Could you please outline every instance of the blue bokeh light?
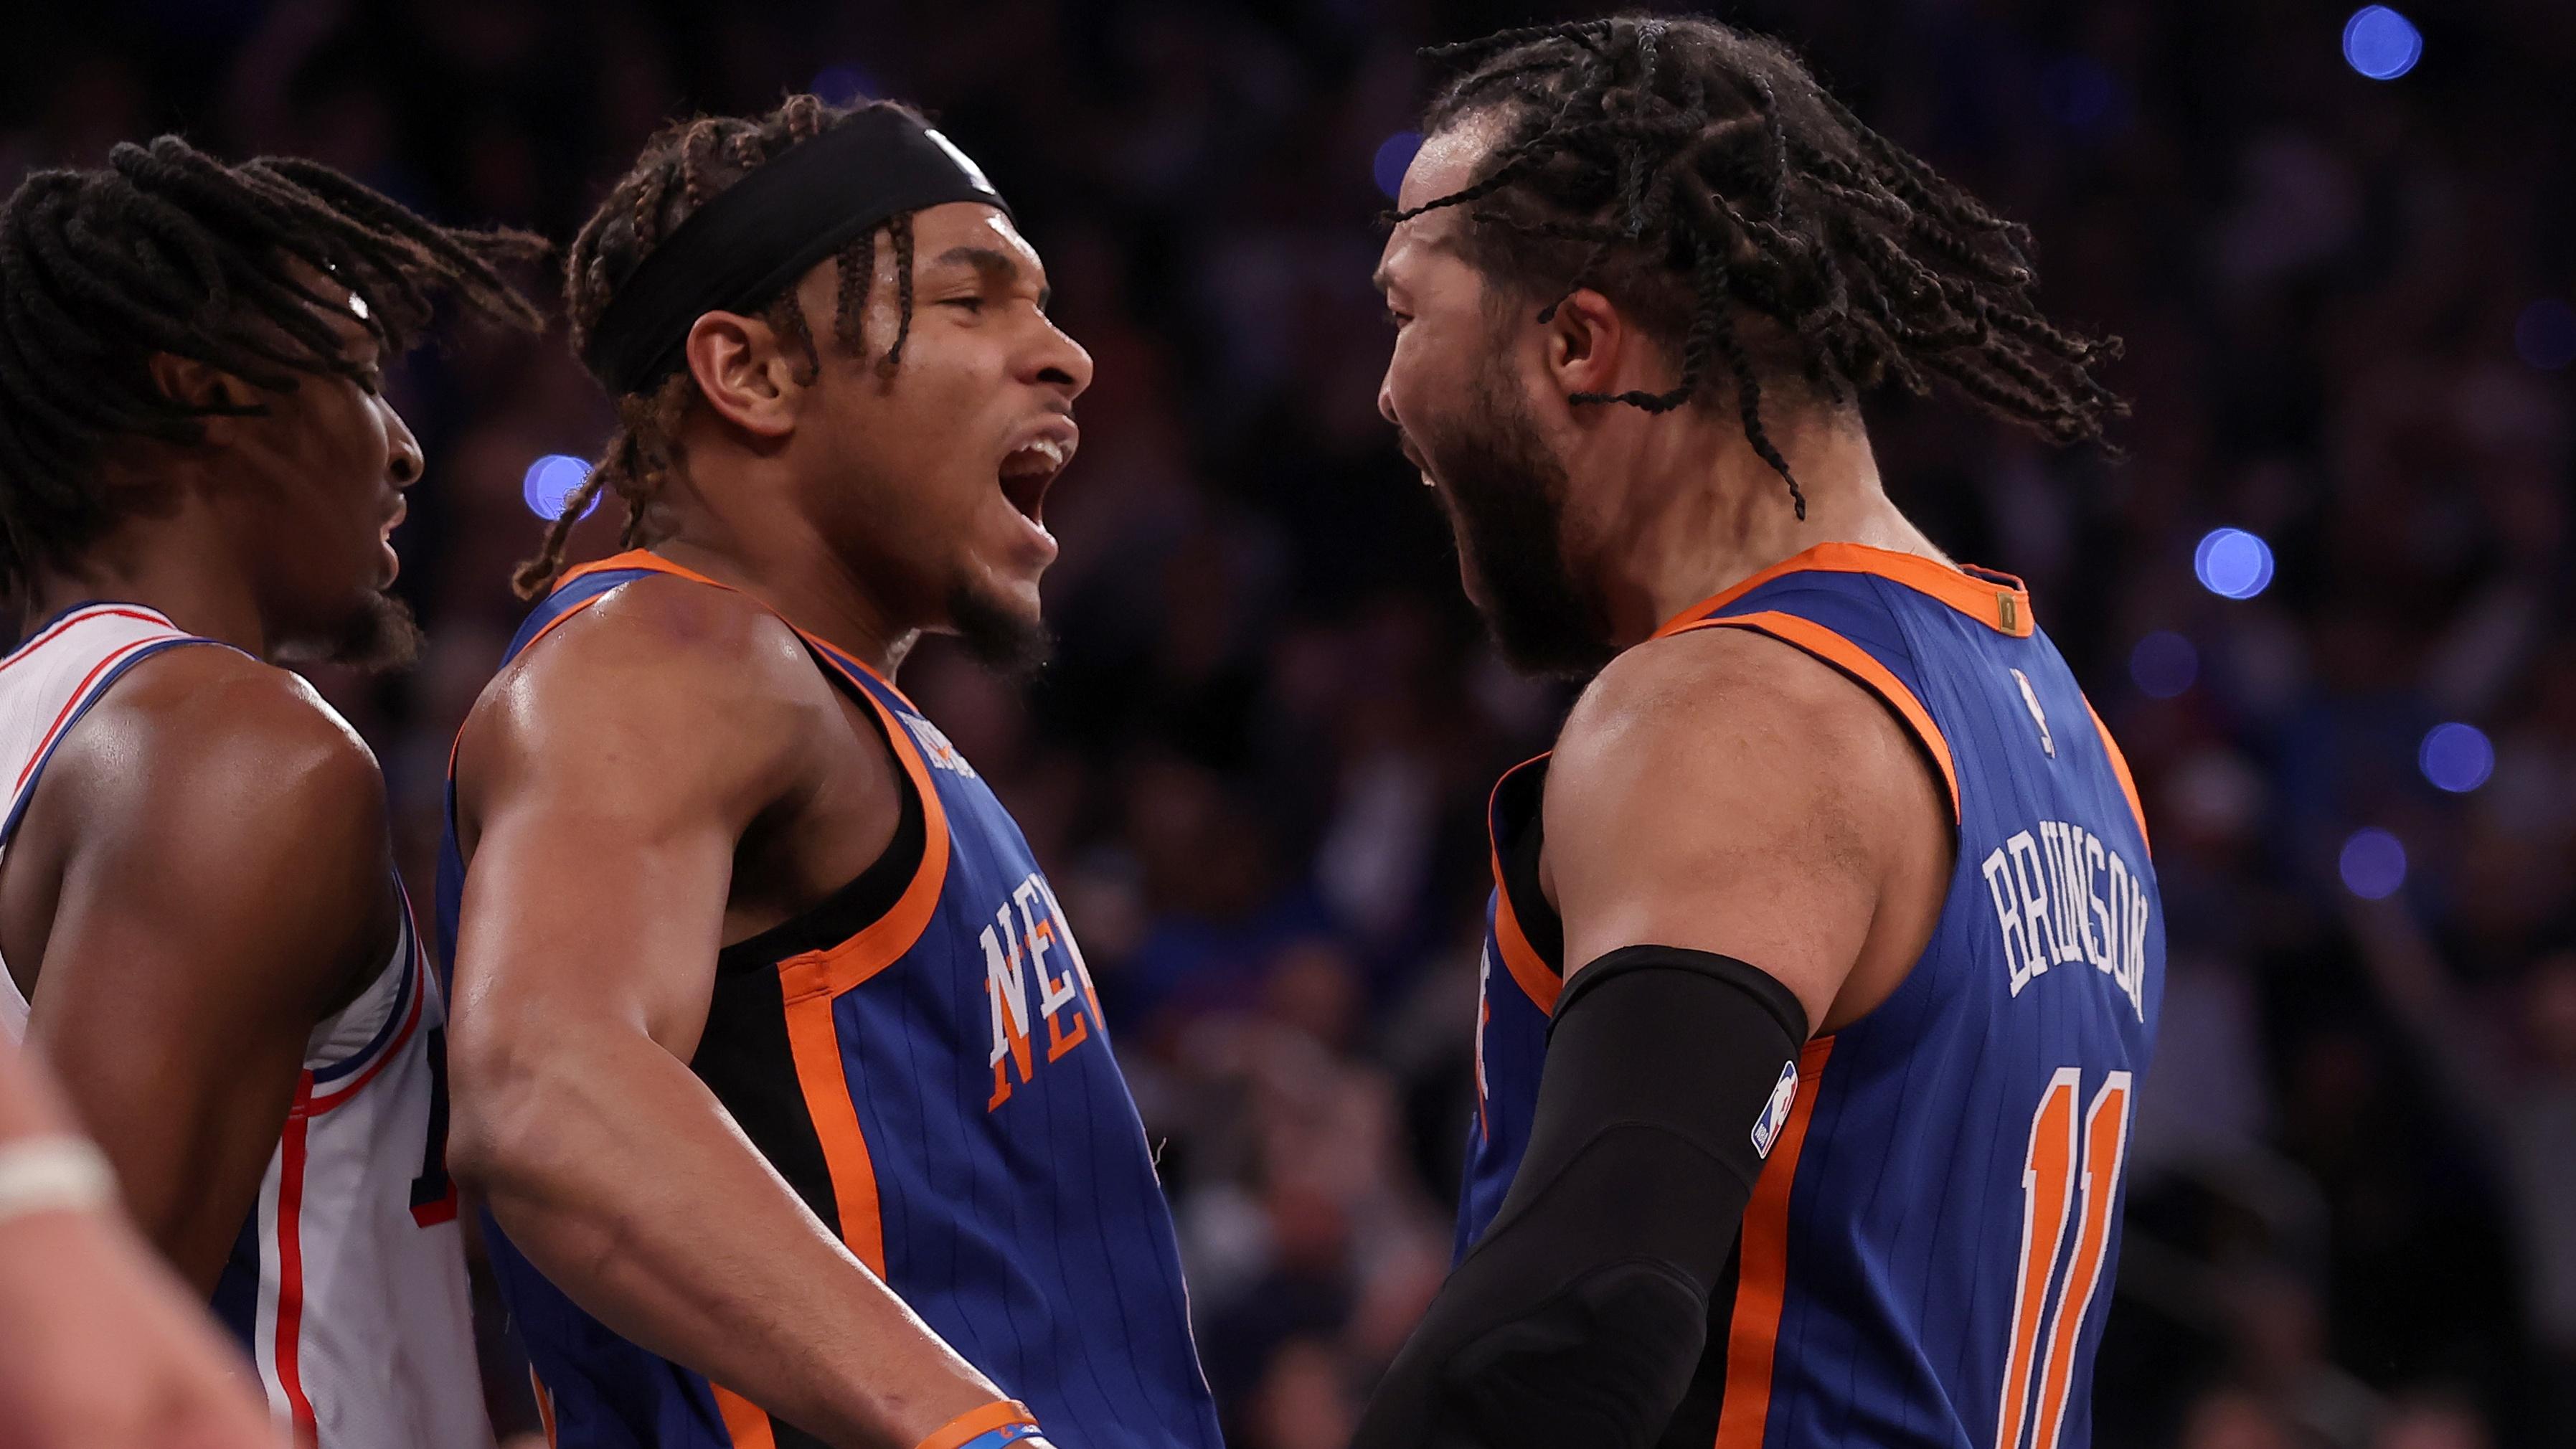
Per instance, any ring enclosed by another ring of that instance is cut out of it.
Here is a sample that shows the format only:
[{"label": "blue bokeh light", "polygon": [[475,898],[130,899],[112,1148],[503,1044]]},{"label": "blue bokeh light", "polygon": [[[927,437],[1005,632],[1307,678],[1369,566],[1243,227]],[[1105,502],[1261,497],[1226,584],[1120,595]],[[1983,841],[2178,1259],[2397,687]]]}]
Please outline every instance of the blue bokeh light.
[{"label": "blue bokeh light", "polygon": [[[523,479],[523,499],[530,510],[538,516],[551,521],[559,517],[570,497],[587,480],[591,466],[586,459],[556,454],[541,456],[528,467]],[[586,518],[597,509],[598,499],[594,497],[581,515]]]},{"label": "blue bokeh light", "polygon": [[2134,647],[2130,660],[2130,670],[2133,681],[2143,694],[2156,699],[2172,699],[2187,691],[2196,682],[2198,666],[2197,652],[2190,640],[2175,631],[2159,631],[2146,636]]},{"label": "blue bokeh light", "polygon": [[2437,725],[2425,735],[2419,750],[2419,767],[2427,780],[2438,788],[2451,793],[2467,793],[2480,788],[2493,774],[2496,756],[2492,742],[2482,731],[2466,723],[2450,722]]},{"label": "blue bokeh light", "polygon": [[2194,573],[2201,585],[2211,592],[2230,599],[2249,599],[2261,594],[2273,579],[2275,564],[2270,546],[2259,536],[2239,528],[2219,528],[2202,537],[2194,553]]},{"label": "blue bokeh light", "polygon": [[2366,827],[2352,835],[2344,844],[2339,859],[2339,874],[2344,885],[2355,895],[2368,900],[2383,900],[2404,886],[2408,864],[2403,844],[2387,830]]},{"label": "blue bokeh light", "polygon": [[2514,340],[2517,355],[2530,366],[2543,371],[2559,371],[2576,362],[2576,309],[2563,302],[2552,299],[2534,302],[2520,313],[2515,324]]},{"label": "blue bokeh light", "polygon": [[2353,13],[2343,31],[2343,52],[2348,64],[2361,75],[2379,81],[2395,80],[2415,68],[2423,52],[2423,39],[2417,28],[2405,16],[2383,5],[2369,5]]},{"label": "blue bokeh light", "polygon": [[1372,176],[1380,191],[1391,200],[1398,195],[1403,178],[1422,141],[1420,133],[1407,130],[1396,132],[1385,139],[1375,153],[1372,163]]}]

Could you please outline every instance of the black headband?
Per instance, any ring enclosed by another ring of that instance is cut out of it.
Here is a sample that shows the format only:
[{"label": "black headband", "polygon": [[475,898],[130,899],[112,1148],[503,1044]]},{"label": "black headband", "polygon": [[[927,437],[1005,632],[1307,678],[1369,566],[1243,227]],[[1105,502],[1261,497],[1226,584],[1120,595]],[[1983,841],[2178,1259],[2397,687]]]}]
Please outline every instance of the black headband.
[{"label": "black headband", "polygon": [[1009,211],[980,169],[945,137],[902,111],[879,106],[852,114],[825,132],[788,149],[705,202],[648,255],[614,297],[593,329],[583,356],[587,368],[613,396],[645,391],[682,366],[686,339],[697,318],[710,310],[743,311],[761,306],[823,259],[893,216],[948,202],[979,202]]}]

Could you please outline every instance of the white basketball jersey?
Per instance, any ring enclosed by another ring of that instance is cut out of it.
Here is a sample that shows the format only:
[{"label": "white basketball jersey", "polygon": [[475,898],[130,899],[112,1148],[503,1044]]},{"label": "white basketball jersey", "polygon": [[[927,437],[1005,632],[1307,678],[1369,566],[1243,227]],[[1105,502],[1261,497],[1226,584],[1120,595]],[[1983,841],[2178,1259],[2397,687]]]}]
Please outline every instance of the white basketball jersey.
[{"label": "white basketball jersey", "polygon": [[[279,1145],[266,1167],[256,1206],[215,1291],[214,1308],[252,1355],[273,1411],[318,1449],[489,1449],[493,1441],[481,1395],[455,1194],[444,1169],[446,1119],[443,1007],[404,900],[395,954],[357,1000],[314,1028]],[[207,643],[139,604],[86,604],[51,621],[0,662],[0,780],[13,782],[0,843],[3,856],[54,747],[128,668],[162,649]],[[0,1028],[23,1037],[29,1008],[12,977],[0,966]]]}]

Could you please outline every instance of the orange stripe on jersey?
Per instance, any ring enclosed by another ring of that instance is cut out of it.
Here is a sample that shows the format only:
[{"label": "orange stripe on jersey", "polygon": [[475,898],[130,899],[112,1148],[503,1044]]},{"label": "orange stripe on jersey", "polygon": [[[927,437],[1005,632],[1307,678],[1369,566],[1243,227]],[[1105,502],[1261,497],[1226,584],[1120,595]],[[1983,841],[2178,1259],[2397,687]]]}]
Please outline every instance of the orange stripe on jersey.
[{"label": "orange stripe on jersey", "polygon": [[774,1426],[767,1413],[738,1394],[719,1385],[711,1385],[717,1405],[733,1449],[776,1449]]},{"label": "orange stripe on jersey", "polygon": [[885,1265],[879,1198],[871,1156],[845,1070],[834,1014],[834,995],[814,981],[820,972],[803,973],[801,994],[799,974],[782,970],[788,994],[785,1005],[789,1040],[797,1078],[830,1175],[842,1241],[873,1272],[883,1277]]},{"label": "orange stripe on jersey", "polygon": [[873,1163],[846,1074],[834,1014],[834,1000],[898,961],[916,943],[934,915],[944,887],[950,852],[949,827],[927,764],[909,731],[881,701],[865,696],[878,713],[891,746],[923,805],[925,830],[923,862],[892,910],[837,946],[792,957],[779,964],[783,1002],[796,1074],[832,1180],[842,1240],[880,1278],[885,1272],[882,1220]]},{"label": "orange stripe on jersey", "polygon": [[693,581],[721,588],[730,586],[640,548],[634,549],[572,568],[558,577],[556,588],[592,573],[629,569],[643,569],[675,575]]},{"label": "orange stripe on jersey", "polygon": [[832,947],[791,957],[780,963],[786,996],[791,1003],[802,994],[821,992],[836,995],[857,986],[900,959],[916,943],[934,915],[943,890],[950,853],[950,829],[929,767],[910,731],[893,712],[872,696],[865,696],[877,713],[890,746],[922,804],[925,831],[922,863],[903,894],[886,914],[852,937]]},{"label": "orange stripe on jersey", "polygon": [[2019,1449],[2038,1344],[2048,1312],[2048,1289],[2063,1242],[2073,1196],[2078,1127],[2075,1099],[2081,1074],[2078,1068],[2059,1068],[2034,1114],[2023,1176],[2025,1199],[2022,1234],[1995,1449]]},{"label": "orange stripe on jersey", "polygon": [[2042,1374],[2031,1449],[2057,1449],[2071,1390],[2074,1354],[2099,1283],[2107,1252],[2112,1212],[2125,1155],[2131,1076],[2126,1071],[2112,1072],[2086,1114],[2081,1223],[2058,1309]]},{"label": "orange stripe on jersey", "polygon": [[1036,1422],[1026,1405],[1004,1399],[959,1416],[921,1442],[915,1449],[959,1449],[980,1435],[1002,1428]]},{"label": "orange stripe on jersey", "polygon": [[1498,950],[1511,977],[1543,1014],[1551,1015],[1562,988],[1562,978],[1548,967],[1528,940],[1517,920],[1508,891],[1502,888],[1498,871],[1495,937]]},{"label": "orange stripe on jersey", "polygon": [[1764,584],[1793,573],[1809,571],[1869,574],[1887,578],[1938,600],[1988,627],[2013,637],[2029,637],[2035,630],[2026,586],[2010,575],[1977,576],[1929,557],[1846,542],[1828,542],[1817,545],[1757,573],[1682,612],[1659,629],[1653,637],[1662,637],[1691,627]]},{"label": "orange stripe on jersey", "polygon": [[1801,649],[1834,666],[1875,692],[1908,723],[1936,764],[1944,780],[1953,809],[1954,823],[1961,818],[1959,790],[1955,763],[1943,732],[1909,688],[1874,657],[1836,632],[1799,616],[1772,611],[1702,620],[1682,627],[1676,633],[1706,628],[1733,627],[1764,633]]},{"label": "orange stripe on jersey", "polygon": [[532,1364],[528,1373],[544,1439],[549,1449],[558,1449],[558,1431],[552,1396]]},{"label": "orange stripe on jersey", "polygon": [[1799,1055],[1800,1090],[1785,1127],[1759,1177],[1745,1213],[1740,1241],[1738,1282],[1726,1343],[1726,1375],[1716,1449],[1760,1449],[1765,1437],[1779,1327],[1785,1307],[1789,1214],[1796,1170],[1833,1043],[1831,1036],[1809,1041]]},{"label": "orange stripe on jersey", "polygon": [[2110,765],[2134,814],[2143,845],[2152,853],[2142,801],[2128,763],[2107,726],[2088,699],[2085,704],[2098,732]]},{"label": "orange stripe on jersey", "polygon": [[[1527,938],[1514,910],[1501,859],[1499,846],[1488,829],[1489,857],[1497,904],[1494,937],[1508,973],[1543,1014],[1550,1015],[1563,985],[1561,976],[1546,963]],[[1505,771],[1489,796],[1489,820],[1504,787],[1525,769],[1549,757],[1543,754]]]}]

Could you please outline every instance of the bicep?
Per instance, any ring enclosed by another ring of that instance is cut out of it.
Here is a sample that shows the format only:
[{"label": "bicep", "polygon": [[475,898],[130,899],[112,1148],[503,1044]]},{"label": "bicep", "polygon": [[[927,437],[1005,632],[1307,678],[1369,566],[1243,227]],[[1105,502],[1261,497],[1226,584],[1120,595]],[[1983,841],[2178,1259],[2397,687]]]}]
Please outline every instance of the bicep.
[{"label": "bicep", "polygon": [[805,723],[795,704],[745,689],[725,663],[691,656],[630,658],[636,642],[611,633],[544,657],[503,681],[470,720],[457,757],[460,824],[474,829],[456,940],[456,1041],[462,1054],[585,1024],[642,1032],[682,1060],[692,1055],[710,998],[738,841],[754,819],[784,795],[794,778],[794,743]]},{"label": "bicep", "polygon": [[1699,651],[1701,668],[1661,680],[1627,681],[1577,710],[1551,771],[1546,808],[1547,864],[1565,929],[1565,959],[1570,971],[1619,947],[1640,944],[1675,946],[1735,957],[1778,979],[1798,996],[1812,1023],[1822,1023],[1869,939],[1887,875],[1883,831],[1872,827],[1917,770],[1902,732],[1861,688],[1788,645],[1730,631]]},{"label": "bicep", "polygon": [[459,1032],[591,1019],[644,1032],[678,1057],[689,1057],[703,1024],[722,932],[736,829],[723,813],[668,798],[677,792],[640,779],[626,790],[576,777],[532,783],[510,792],[486,810],[464,888],[455,953]]}]

